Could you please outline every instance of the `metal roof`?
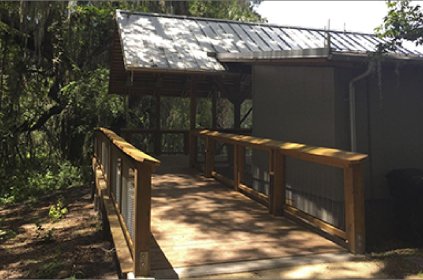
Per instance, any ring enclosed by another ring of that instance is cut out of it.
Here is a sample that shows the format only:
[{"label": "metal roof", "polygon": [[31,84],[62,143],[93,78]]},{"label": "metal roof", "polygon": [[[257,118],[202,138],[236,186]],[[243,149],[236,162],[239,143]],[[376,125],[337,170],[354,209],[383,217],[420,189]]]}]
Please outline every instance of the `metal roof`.
[{"label": "metal roof", "polygon": [[[219,55],[210,55],[226,53],[235,54],[240,53],[242,58],[252,53],[261,53],[265,54],[289,51],[328,48],[328,41],[331,51],[349,53],[365,53],[375,51],[378,44],[386,42],[372,34],[368,34],[352,32],[334,31],[295,27],[287,27],[268,24],[251,23],[223,20],[158,14],[146,13],[139,13],[117,10],[116,16],[123,52],[124,63],[126,70],[130,70],[146,68],[156,68],[166,70],[199,71],[224,71],[225,67],[218,59]],[[399,47],[397,54],[401,56],[410,56],[414,57],[423,55],[417,48],[409,47]]]}]

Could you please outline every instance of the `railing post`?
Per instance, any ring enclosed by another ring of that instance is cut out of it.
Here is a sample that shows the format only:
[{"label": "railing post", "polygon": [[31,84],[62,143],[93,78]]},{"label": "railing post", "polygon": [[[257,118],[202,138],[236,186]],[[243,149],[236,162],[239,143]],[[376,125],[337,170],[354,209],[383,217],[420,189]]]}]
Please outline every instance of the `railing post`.
[{"label": "railing post", "polygon": [[235,144],[234,147],[234,190],[238,191],[239,190],[239,186],[241,182],[244,171],[245,161],[245,148],[244,146]]},{"label": "railing post", "polygon": [[344,168],[344,186],[345,208],[346,231],[348,247],[351,252],[355,254],[361,254],[365,252],[365,223],[364,200],[363,173],[363,164],[352,164]]},{"label": "railing post", "polygon": [[152,166],[148,164],[138,163],[136,169],[135,190],[134,201],[135,199],[134,240],[134,254],[133,258],[134,262],[134,273],[136,277],[141,276],[148,276],[150,272],[150,255],[149,250],[151,231],[151,184]]},{"label": "railing post", "polygon": [[272,149],[270,153],[269,169],[270,179],[269,205],[269,212],[274,215],[277,216],[283,215],[283,211],[285,202],[285,158],[279,150]]},{"label": "railing post", "polygon": [[210,137],[207,136],[206,139],[206,147],[205,164],[204,173],[205,177],[212,177],[212,172],[214,168],[214,164],[215,144],[215,140]]}]

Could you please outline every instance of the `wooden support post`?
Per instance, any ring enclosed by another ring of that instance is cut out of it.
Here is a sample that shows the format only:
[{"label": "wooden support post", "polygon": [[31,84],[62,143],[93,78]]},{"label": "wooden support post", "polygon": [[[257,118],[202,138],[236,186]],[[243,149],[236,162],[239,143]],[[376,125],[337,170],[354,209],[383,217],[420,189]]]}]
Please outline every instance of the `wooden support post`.
[{"label": "wooden support post", "polygon": [[217,127],[217,101],[218,95],[217,97],[217,92],[214,91],[212,97],[212,113],[211,111],[212,118],[212,122],[211,127],[212,129],[216,129]]},{"label": "wooden support post", "polygon": [[196,127],[197,104],[197,100],[195,95],[194,94],[194,84],[192,79],[191,77],[190,86],[190,135],[190,139],[189,143],[190,147],[189,152],[190,154],[189,159],[189,163],[190,167],[195,167],[197,156],[197,137],[192,134],[192,132]]},{"label": "wooden support post", "polygon": [[344,185],[345,207],[346,231],[348,247],[351,252],[355,254],[361,254],[365,252],[365,221],[364,198],[363,175],[363,168],[362,164],[354,164],[344,168]]},{"label": "wooden support post", "polygon": [[274,215],[277,216],[283,215],[283,210],[285,202],[285,157],[277,150],[272,150],[270,154],[269,169],[270,178],[271,178],[270,182],[269,212]]},{"label": "wooden support post", "polygon": [[207,137],[206,140],[206,147],[205,164],[204,173],[205,177],[212,177],[212,173],[214,169],[214,164],[215,144],[215,140],[211,137]]},{"label": "wooden support post", "polygon": [[152,166],[148,164],[141,163],[137,164],[135,180],[134,184],[135,188],[134,200],[135,204],[134,237],[134,253],[133,257],[134,265],[134,273],[136,277],[144,277],[149,276],[150,270],[150,247],[151,225],[151,184]]},{"label": "wooden support post", "polygon": [[160,95],[157,94],[156,96],[155,113],[156,111],[155,126],[155,131],[153,134],[154,148],[154,152],[156,155],[160,155],[161,153],[161,139],[162,135],[160,131],[161,127],[160,118],[161,112],[160,99]]},{"label": "wooden support post", "polygon": [[234,127],[235,129],[239,129],[241,124],[241,105],[242,101],[238,99],[237,99],[233,101],[234,109]]},{"label": "wooden support post", "polygon": [[196,124],[197,106],[197,100],[195,94],[195,85],[193,79],[193,77],[191,77],[189,81],[190,85],[190,125],[190,129],[192,130],[196,128]]},{"label": "wooden support post", "polygon": [[245,160],[245,147],[240,145],[235,145],[234,148],[234,188],[237,192],[239,190],[239,186],[241,183],[242,177],[244,172]]}]

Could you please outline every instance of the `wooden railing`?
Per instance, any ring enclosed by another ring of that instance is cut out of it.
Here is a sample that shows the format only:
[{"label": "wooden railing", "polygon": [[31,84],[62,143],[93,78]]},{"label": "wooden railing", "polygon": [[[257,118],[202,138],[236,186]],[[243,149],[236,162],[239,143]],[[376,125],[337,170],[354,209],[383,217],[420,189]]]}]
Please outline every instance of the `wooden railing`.
[{"label": "wooden railing", "polygon": [[[131,143],[135,142],[134,135],[142,135],[141,139],[150,143],[146,143],[143,145],[143,150],[149,153],[152,153],[156,155],[165,154],[189,154],[189,141],[190,129],[156,129],[134,128],[120,128],[120,134]],[[219,129],[215,131],[231,133],[250,134],[252,129]],[[166,144],[167,140],[166,136],[174,136],[169,139],[171,143],[172,149],[168,149]]]},{"label": "wooden railing", "polygon": [[148,276],[150,264],[150,244],[151,227],[150,223],[151,215],[151,175],[154,168],[160,164],[158,160],[140,151],[110,130],[104,128],[100,128],[95,131],[94,154],[94,167],[101,170],[105,183],[105,193],[111,200],[115,209],[128,246],[133,260],[133,273],[137,276]]},{"label": "wooden railing", "polygon": [[[204,153],[203,169],[205,177],[214,177],[264,204],[268,206],[269,212],[275,215],[284,215],[301,220],[343,241],[346,247],[353,253],[364,253],[365,247],[364,202],[363,177],[363,163],[367,155],[349,152],[328,148],[307,146],[302,144],[282,142],[273,140],[206,130],[191,131],[190,140],[190,165],[194,167],[199,165],[198,157],[199,153],[199,141],[203,141]],[[345,219],[345,228],[339,228],[292,206],[288,205],[285,197],[286,189],[286,176],[285,171],[288,158],[316,164],[320,166],[327,166],[343,169],[343,185],[344,199],[343,203]],[[267,167],[269,179],[269,193],[259,192],[243,183],[246,148],[260,151],[268,155]],[[230,145],[233,153],[230,157],[232,176],[219,174],[215,169],[215,163],[216,143]]]}]

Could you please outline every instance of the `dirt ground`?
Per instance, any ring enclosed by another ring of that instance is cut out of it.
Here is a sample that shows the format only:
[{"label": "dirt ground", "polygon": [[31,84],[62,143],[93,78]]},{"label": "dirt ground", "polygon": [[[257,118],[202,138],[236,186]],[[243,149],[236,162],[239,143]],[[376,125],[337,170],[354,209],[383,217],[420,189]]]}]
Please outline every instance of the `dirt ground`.
[{"label": "dirt ground", "polygon": [[[16,206],[0,208],[0,279],[14,278],[118,278],[111,244],[107,239],[101,228],[101,224],[97,214],[94,210],[89,188],[73,188],[55,193],[40,199],[39,202],[23,204]],[[50,206],[56,204],[58,200],[62,200],[68,213],[54,222],[49,214]]]},{"label": "dirt ground", "polygon": [[[74,188],[55,193],[40,199],[40,202],[23,204],[0,208],[0,279],[13,278],[118,278],[112,246],[104,232],[97,214],[94,210],[89,188]],[[325,264],[313,264],[262,271],[210,276],[206,279],[300,279],[311,279],[318,278],[325,279],[358,278],[394,278],[423,279],[423,249],[396,249],[388,252],[369,254],[364,258],[354,261]],[[50,206],[56,204],[61,199],[69,212],[55,222],[49,214]]]}]

